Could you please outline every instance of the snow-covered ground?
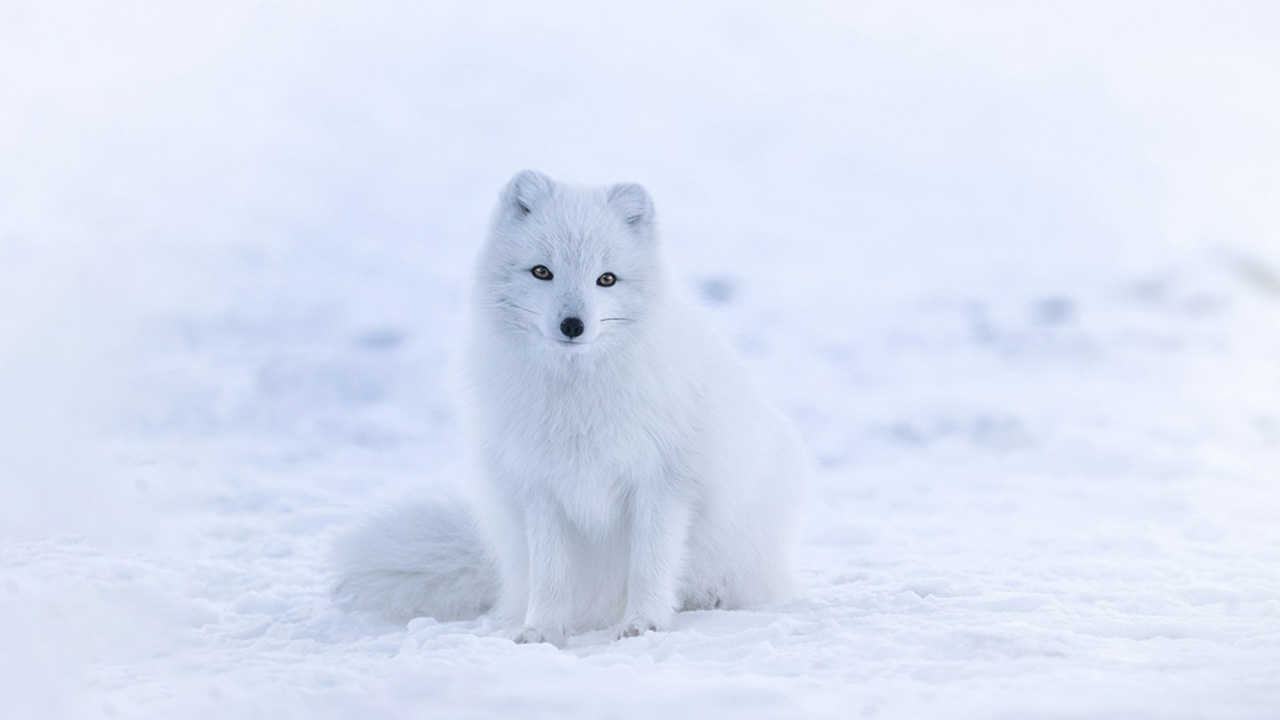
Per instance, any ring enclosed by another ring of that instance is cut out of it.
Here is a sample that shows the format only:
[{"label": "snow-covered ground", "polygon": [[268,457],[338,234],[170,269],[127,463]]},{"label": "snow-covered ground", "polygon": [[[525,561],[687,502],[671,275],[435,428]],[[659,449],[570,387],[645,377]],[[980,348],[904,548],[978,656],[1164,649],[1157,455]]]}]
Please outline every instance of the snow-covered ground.
[{"label": "snow-covered ground", "polygon": [[[0,17],[0,718],[730,717],[1021,718],[1276,718],[1280,713],[1280,48],[1275,3],[725,3],[634,3],[626,8],[438,3],[80,3],[8,0]],[[325,558],[330,542],[368,508],[465,477],[447,377],[471,258],[501,183],[524,166],[578,182],[642,181],[654,195],[677,274],[700,293],[804,435],[820,469],[807,513],[801,591],[791,601],[744,611],[682,614],[675,630],[614,643],[604,633],[575,638],[566,649],[514,645],[487,622],[383,625],[332,606]]]}]

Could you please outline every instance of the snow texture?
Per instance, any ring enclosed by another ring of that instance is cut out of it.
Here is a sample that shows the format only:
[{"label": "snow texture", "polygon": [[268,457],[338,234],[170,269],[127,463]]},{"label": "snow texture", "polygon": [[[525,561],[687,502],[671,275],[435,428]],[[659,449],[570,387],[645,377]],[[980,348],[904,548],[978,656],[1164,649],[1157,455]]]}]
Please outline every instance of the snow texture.
[{"label": "snow texture", "polygon": [[[461,3],[78,3],[20,0],[0,6],[0,718],[724,717],[1025,718],[1273,718],[1280,714],[1280,73],[1275,3],[675,3],[634,3],[627,7]],[[673,630],[615,642],[606,632],[574,637],[565,649],[514,645],[489,621],[384,623],[335,603],[329,551],[334,538],[404,497],[449,492],[466,474],[448,376],[461,324],[460,297],[497,191],[526,166],[581,183],[639,181],[652,193],[675,270],[735,341],[762,384],[799,426],[819,468],[805,517],[799,592],[791,600],[745,610],[681,613]]]}]

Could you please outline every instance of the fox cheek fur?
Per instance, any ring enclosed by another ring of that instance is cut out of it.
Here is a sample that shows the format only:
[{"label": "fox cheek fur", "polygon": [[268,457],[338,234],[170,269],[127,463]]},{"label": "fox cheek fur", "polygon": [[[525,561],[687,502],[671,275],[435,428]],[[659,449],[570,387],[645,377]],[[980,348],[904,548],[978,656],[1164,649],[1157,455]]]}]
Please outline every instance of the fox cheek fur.
[{"label": "fox cheek fur", "polygon": [[467,435],[477,473],[470,503],[436,499],[374,517],[338,546],[339,595],[351,605],[400,621],[422,614],[448,620],[490,613],[513,628],[514,640],[559,642],[577,632],[613,626],[619,638],[666,628],[680,609],[734,608],[784,597],[790,588],[799,502],[808,474],[808,461],[790,424],[758,391],[728,345],[693,304],[669,281],[649,194],[635,183],[585,189],[561,184],[527,170],[515,176],[503,190],[476,268],[461,359]]}]

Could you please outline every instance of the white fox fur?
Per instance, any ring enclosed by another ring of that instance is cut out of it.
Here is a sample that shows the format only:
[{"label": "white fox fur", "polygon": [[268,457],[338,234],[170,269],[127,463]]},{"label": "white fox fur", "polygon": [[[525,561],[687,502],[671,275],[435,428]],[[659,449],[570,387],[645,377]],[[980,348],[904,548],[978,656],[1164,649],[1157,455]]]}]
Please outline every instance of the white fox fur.
[{"label": "white fox fur", "polygon": [[799,498],[807,477],[807,460],[792,427],[753,385],[728,344],[667,276],[649,195],[637,184],[585,189],[560,184],[534,171],[519,173],[503,191],[475,272],[462,366],[467,394],[467,428],[478,469],[475,524],[465,508],[448,502],[376,517],[341,547],[342,592],[353,605],[399,620],[422,614],[445,620],[491,613],[516,629],[515,640],[561,642],[569,634],[613,625],[621,637],[668,627],[679,609],[734,608],[784,597],[790,587]]}]

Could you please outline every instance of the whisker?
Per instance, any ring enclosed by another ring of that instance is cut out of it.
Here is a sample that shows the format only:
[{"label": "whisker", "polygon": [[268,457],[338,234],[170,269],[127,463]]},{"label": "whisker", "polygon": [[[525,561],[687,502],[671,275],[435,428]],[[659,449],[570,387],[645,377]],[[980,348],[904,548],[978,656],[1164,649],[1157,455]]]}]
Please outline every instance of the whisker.
[{"label": "whisker", "polygon": [[617,321],[631,321],[631,318],[614,317],[616,318],[602,318],[600,322]]},{"label": "whisker", "polygon": [[529,309],[515,303],[509,302],[501,302],[500,304],[514,309],[520,310],[535,316],[538,314],[536,311]]}]

